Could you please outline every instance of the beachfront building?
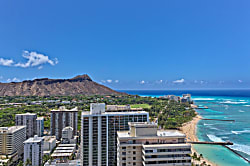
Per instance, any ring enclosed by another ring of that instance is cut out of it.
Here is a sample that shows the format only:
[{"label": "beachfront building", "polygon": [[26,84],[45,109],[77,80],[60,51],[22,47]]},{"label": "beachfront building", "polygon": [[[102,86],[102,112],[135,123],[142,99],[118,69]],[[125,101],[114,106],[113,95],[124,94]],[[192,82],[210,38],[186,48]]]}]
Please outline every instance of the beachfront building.
[{"label": "beachfront building", "polygon": [[182,103],[192,103],[191,94],[183,94],[180,100]]},{"label": "beachfront building", "polygon": [[157,130],[157,124],[154,124],[142,122],[138,123],[138,122],[129,123],[130,131],[117,131],[117,165],[120,166],[174,166],[172,165],[179,166],[191,166],[191,156],[190,158],[191,150],[191,145],[185,142],[185,135],[176,130],[172,131],[168,130]]},{"label": "beachfront building", "polygon": [[81,120],[81,161],[83,166],[103,166],[116,165],[117,153],[117,141],[116,137],[117,135],[117,131],[125,131],[129,129],[128,122],[149,122],[149,113],[144,111],[126,111],[123,109],[118,109],[114,111],[110,109],[105,111],[105,104],[101,103],[97,104],[90,104],[90,111],[86,112],[82,112]]},{"label": "beachfront building", "polygon": [[172,95],[168,95],[166,98],[172,101],[174,101],[178,102],[180,99],[180,97],[178,96]]},{"label": "beachfront building", "polygon": [[36,128],[37,130],[36,135],[39,135],[37,136],[42,137],[44,133],[44,117],[37,117],[36,121],[37,127]]},{"label": "beachfront building", "polygon": [[16,114],[15,118],[15,122],[16,126],[26,126],[26,137],[27,139],[34,136],[36,134],[37,130],[37,123],[36,118],[37,120],[37,114],[33,113],[27,113],[23,114]]},{"label": "beachfront building", "polygon": [[[26,127],[24,126],[14,126],[10,127],[0,127],[0,158],[2,159],[6,159],[5,161],[8,161],[6,160],[11,159],[13,162],[17,160],[21,157],[24,151],[23,142],[25,141],[26,137]],[[4,161],[2,162],[4,163]]]},{"label": "beachfront building", "polygon": [[24,141],[24,161],[22,162],[26,163],[28,159],[29,161],[30,159],[31,165],[27,164],[30,166],[42,166],[43,148],[43,137],[38,137],[36,134],[34,137],[27,139],[29,140]]},{"label": "beachfront building", "polygon": [[67,109],[63,106],[56,110],[51,110],[51,118],[50,127],[51,135],[55,135],[58,141],[59,140],[60,140],[62,136],[62,132],[63,128],[68,127],[68,126],[73,128],[73,135],[77,135],[77,129],[78,115],[78,111],[77,107],[73,109]]}]

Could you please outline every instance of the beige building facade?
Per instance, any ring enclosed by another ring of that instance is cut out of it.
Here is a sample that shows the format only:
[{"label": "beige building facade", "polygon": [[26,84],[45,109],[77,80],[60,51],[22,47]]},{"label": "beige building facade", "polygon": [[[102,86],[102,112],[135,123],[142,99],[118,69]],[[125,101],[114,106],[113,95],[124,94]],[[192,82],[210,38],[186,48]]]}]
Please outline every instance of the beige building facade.
[{"label": "beige building facade", "polygon": [[172,165],[191,166],[191,156],[190,158],[191,150],[191,145],[185,142],[185,135],[175,130],[157,130],[157,124],[152,124],[145,122],[137,122],[133,123],[129,123],[130,131],[117,131],[117,165],[120,166],[170,166]]}]

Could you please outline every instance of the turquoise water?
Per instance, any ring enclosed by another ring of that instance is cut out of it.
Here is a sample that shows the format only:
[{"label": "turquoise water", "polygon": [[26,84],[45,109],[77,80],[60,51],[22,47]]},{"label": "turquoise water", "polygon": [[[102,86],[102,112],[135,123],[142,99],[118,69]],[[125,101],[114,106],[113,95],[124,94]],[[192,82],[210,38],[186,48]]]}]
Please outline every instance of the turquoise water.
[{"label": "turquoise water", "polygon": [[[203,118],[220,119],[230,119],[235,120],[235,122],[217,121],[211,121],[203,120],[199,121],[197,128],[197,135],[200,141],[209,141],[220,142],[229,140],[235,144],[231,146],[228,146],[237,151],[242,155],[250,160],[250,97],[234,97],[212,96],[198,96],[193,98],[195,100],[195,104],[207,106],[210,109],[202,109],[197,111]],[[226,166],[233,166],[237,165],[242,166],[249,166],[250,164],[245,161],[226,148],[222,146],[200,145],[195,145],[194,148],[206,158],[219,165]]]},{"label": "turquoise water", "polygon": [[[195,104],[200,105],[207,106],[209,109],[196,110],[203,118],[220,119],[230,119],[235,120],[235,122],[217,121],[212,121],[202,120],[198,122],[197,129],[197,136],[200,141],[209,141],[220,142],[229,140],[235,144],[230,147],[238,152],[243,156],[250,160],[250,91],[236,90],[211,91],[207,90],[203,91],[199,91],[194,91],[124,91],[130,94],[137,94],[142,96],[146,96],[157,97],[166,95],[170,94],[179,95],[186,93],[192,94],[192,98],[195,102]],[[226,148],[222,146],[216,145],[195,145],[194,148],[206,158],[216,164],[220,166],[250,166],[250,164]]]}]

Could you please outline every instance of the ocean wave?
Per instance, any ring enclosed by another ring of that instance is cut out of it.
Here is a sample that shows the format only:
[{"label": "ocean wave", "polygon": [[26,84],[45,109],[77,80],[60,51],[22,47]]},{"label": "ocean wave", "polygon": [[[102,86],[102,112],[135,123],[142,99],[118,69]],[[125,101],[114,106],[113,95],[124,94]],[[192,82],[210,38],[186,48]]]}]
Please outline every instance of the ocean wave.
[{"label": "ocean wave", "polygon": [[233,149],[247,154],[250,155],[250,146],[246,145],[243,145],[234,143],[234,145],[230,145],[229,147]]},{"label": "ocean wave", "polygon": [[250,105],[245,105],[243,106],[250,107]]},{"label": "ocean wave", "polygon": [[210,129],[220,131],[220,129],[214,127],[210,127]]},{"label": "ocean wave", "polygon": [[219,103],[224,104],[245,104],[249,102],[237,101],[224,101]]},{"label": "ocean wave", "polygon": [[248,129],[244,129],[246,130],[238,131],[231,131],[232,133],[238,135],[239,134],[246,133],[250,133],[250,130]]},{"label": "ocean wave", "polygon": [[204,123],[204,126],[211,126],[215,124],[208,124]]},{"label": "ocean wave", "polygon": [[213,98],[192,98],[192,100],[196,101],[200,100],[199,101],[207,100],[211,101],[212,100],[216,100]]},{"label": "ocean wave", "polygon": [[246,111],[240,110],[237,112],[244,112]]},{"label": "ocean wave", "polygon": [[208,134],[207,135],[208,137],[211,141],[216,142],[224,142],[221,138],[214,135]]}]

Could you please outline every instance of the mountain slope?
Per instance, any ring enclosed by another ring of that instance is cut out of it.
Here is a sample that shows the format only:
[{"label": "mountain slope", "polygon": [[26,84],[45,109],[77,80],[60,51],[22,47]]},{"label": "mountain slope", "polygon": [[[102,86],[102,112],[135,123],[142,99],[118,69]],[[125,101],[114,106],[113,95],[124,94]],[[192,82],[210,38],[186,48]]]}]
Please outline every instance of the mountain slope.
[{"label": "mountain slope", "polygon": [[93,81],[92,80],[89,76],[85,74],[86,75],[80,75],[70,79],[49,79],[47,78],[31,80],[27,80],[22,82],[0,83],[0,96],[47,96],[68,95],[81,95],[79,94],[86,95],[109,95],[114,94],[119,95],[124,94],[111,89],[105,86],[99,84]]}]

